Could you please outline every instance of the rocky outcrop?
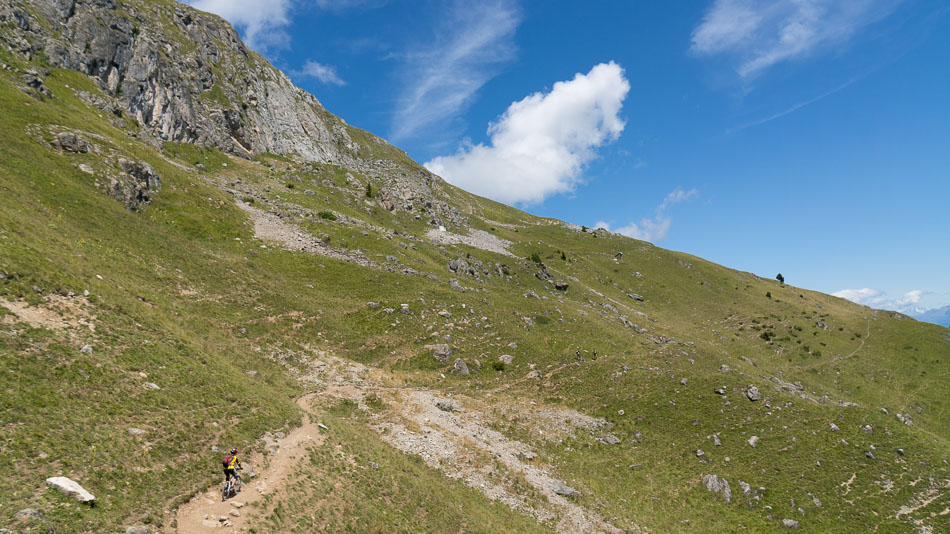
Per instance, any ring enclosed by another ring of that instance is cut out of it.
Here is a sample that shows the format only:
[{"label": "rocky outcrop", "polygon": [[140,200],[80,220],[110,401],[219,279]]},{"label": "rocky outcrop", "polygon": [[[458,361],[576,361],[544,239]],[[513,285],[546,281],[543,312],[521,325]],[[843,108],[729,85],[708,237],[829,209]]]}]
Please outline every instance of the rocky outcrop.
[{"label": "rocky outcrop", "polygon": [[244,156],[265,152],[297,154],[308,160],[350,165],[361,147],[350,138],[345,122],[328,113],[314,96],[294,86],[289,78],[243,44],[234,29],[222,19],[173,1],[55,0],[25,4],[23,0],[0,0],[0,23],[14,22],[13,27],[0,33],[0,38],[12,49],[29,58],[42,55],[51,66],[81,71],[91,77],[118,105],[112,109],[135,118],[145,130],[161,140],[197,143]]},{"label": "rocky outcrop", "polygon": [[[221,18],[170,0],[0,0],[0,46],[27,59],[42,59],[47,65],[84,72],[99,85],[103,94],[75,91],[80,100],[111,115],[135,119],[141,129],[133,134],[159,145],[163,140],[213,147],[234,155],[247,158],[264,153],[291,155],[311,165],[331,164],[350,169],[372,183],[380,206],[390,211],[408,211],[433,225],[466,226],[468,218],[457,210],[444,181],[409,159],[406,154],[378,137],[346,125],[344,121],[328,112],[313,95],[293,85],[291,79],[245,46],[232,26]],[[42,86],[42,73],[30,71],[24,89],[43,97],[56,96],[36,89]],[[90,150],[79,139],[65,138],[57,141],[59,150],[75,152]],[[140,192],[121,187],[114,194],[128,200]],[[353,178],[352,187],[362,188],[365,184]]]}]

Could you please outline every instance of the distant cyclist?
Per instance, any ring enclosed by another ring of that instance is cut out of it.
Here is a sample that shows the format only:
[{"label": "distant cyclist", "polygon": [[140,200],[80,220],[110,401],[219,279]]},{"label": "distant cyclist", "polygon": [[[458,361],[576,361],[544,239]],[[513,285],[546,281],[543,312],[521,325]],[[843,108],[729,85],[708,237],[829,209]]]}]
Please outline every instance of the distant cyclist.
[{"label": "distant cyclist", "polygon": [[232,448],[229,454],[224,457],[222,461],[225,478],[225,482],[229,481],[232,476],[237,476],[236,469],[242,469],[243,467],[237,455],[238,452],[236,448]]}]

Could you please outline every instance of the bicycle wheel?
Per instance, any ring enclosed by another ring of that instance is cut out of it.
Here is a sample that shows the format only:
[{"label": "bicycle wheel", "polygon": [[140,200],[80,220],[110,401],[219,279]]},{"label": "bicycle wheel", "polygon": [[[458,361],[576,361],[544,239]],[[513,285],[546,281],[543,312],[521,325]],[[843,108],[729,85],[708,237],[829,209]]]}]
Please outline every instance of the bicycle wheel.
[{"label": "bicycle wheel", "polygon": [[225,482],[222,488],[222,501],[226,501],[230,495],[232,490],[233,484],[230,480]]},{"label": "bicycle wheel", "polygon": [[233,490],[235,494],[239,493],[241,490],[243,486],[243,481],[240,475],[235,475],[235,481],[233,485]]}]

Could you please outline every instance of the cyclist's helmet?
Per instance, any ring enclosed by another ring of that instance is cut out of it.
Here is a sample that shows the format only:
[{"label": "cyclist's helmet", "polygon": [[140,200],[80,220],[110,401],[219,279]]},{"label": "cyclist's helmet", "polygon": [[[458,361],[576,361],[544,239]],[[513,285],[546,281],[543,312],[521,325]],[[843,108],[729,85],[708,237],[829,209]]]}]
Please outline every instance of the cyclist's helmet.
[{"label": "cyclist's helmet", "polygon": [[232,448],[230,452],[231,454],[235,454],[239,451],[236,448]]}]

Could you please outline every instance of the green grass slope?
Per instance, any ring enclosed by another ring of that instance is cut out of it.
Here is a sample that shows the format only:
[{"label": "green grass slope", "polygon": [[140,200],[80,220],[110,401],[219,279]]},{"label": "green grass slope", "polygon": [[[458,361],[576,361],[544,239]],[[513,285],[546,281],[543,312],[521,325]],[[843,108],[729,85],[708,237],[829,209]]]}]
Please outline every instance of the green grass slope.
[{"label": "green grass slope", "polygon": [[[497,406],[492,428],[534,447],[558,475],[584,491],[583,501],[617,526],[636,524],[652,532],[767,531],[784,529],[780,520],[792,517],[814,532],[902,532],[921,526],[938,532],[950,526],[950,421],[950,334],[947,329],[751,275],[606,232],[579,231],[554,220],[538,218],[444,185],[448,200],[469,218],[470,226],[511,242],[512,257],[463,245],[435,245],[423,237],[432,224],[404,210],[387,211],[366,190],[373,177],[327,165],[300,164],[292,155],[265,155],[251,162],[186,145],[155,146],[131,135],[135,128],[79,101],[74,90],[99,91],[81,74],[56,69],[43,78],[53,98],[38,98],[23,91],[16,70],[31,66],[2,53],[0,59],[15,70],[0,72],[0,300],[0,498],[0,524],[20,528],[13,514],[25,507],[39,508],[58,532],[110,532],[136,523],[170,528],[171,510],[219,478],[213,446],[255,448],[260,434],[300,424],[295,398],[314,387],[295,380],[292,373],[313,350],[323,350],[388,372],[406,385],[471,396]],[[334,435],[300,472],[299,486],[258,531],[508,531],[549,530],[384,444],[369,427],[365,414],[342,404],[326,410]],[[285,249],[254,238],[254,225],[234,200],[281,213],[332,247],[356,252],[388,270]],[[525,419],[511,416],[509,401],[568,408],[608,420],[622,443],[611,447],[584,435],[559,441],[541,439]],[[102,192],[97,180],[116,170],[113,155],[149,163],[162,178],[162,189],[133,213]],[[96,508],[83,507],[44,487],[43,479],[61,474],[77,480],[99,497]],[[422,346],[447,341],[478,373],[453,376]],[[69,154],[50,147],[50,131],[76,130],[99,147],[101,153]],[[410,173],[416,164],[361,132],[351,133],[370,159],[386,159]],[[706,490],[702,474],[724,476],[732,484],[732,503]],[[449,272],[446,263],[459,257],[486,264],[477,277]],[[352,469],[334,450],[361,461],[371,458],[382,467],[378,473]],[[536,259],[569,288],[560,292],[538,277]],[[408,302],[413,313],[389,315],[365,304],[370,300],[395,309]],[[750,402],[743,393],[754,384],[763,400]],[[515,357],[511,365],[492,365],[504,353]],[[448,284],[453,277],[469,290],[457,293]],[[406,276],[404,268],[436,276]]]}]

